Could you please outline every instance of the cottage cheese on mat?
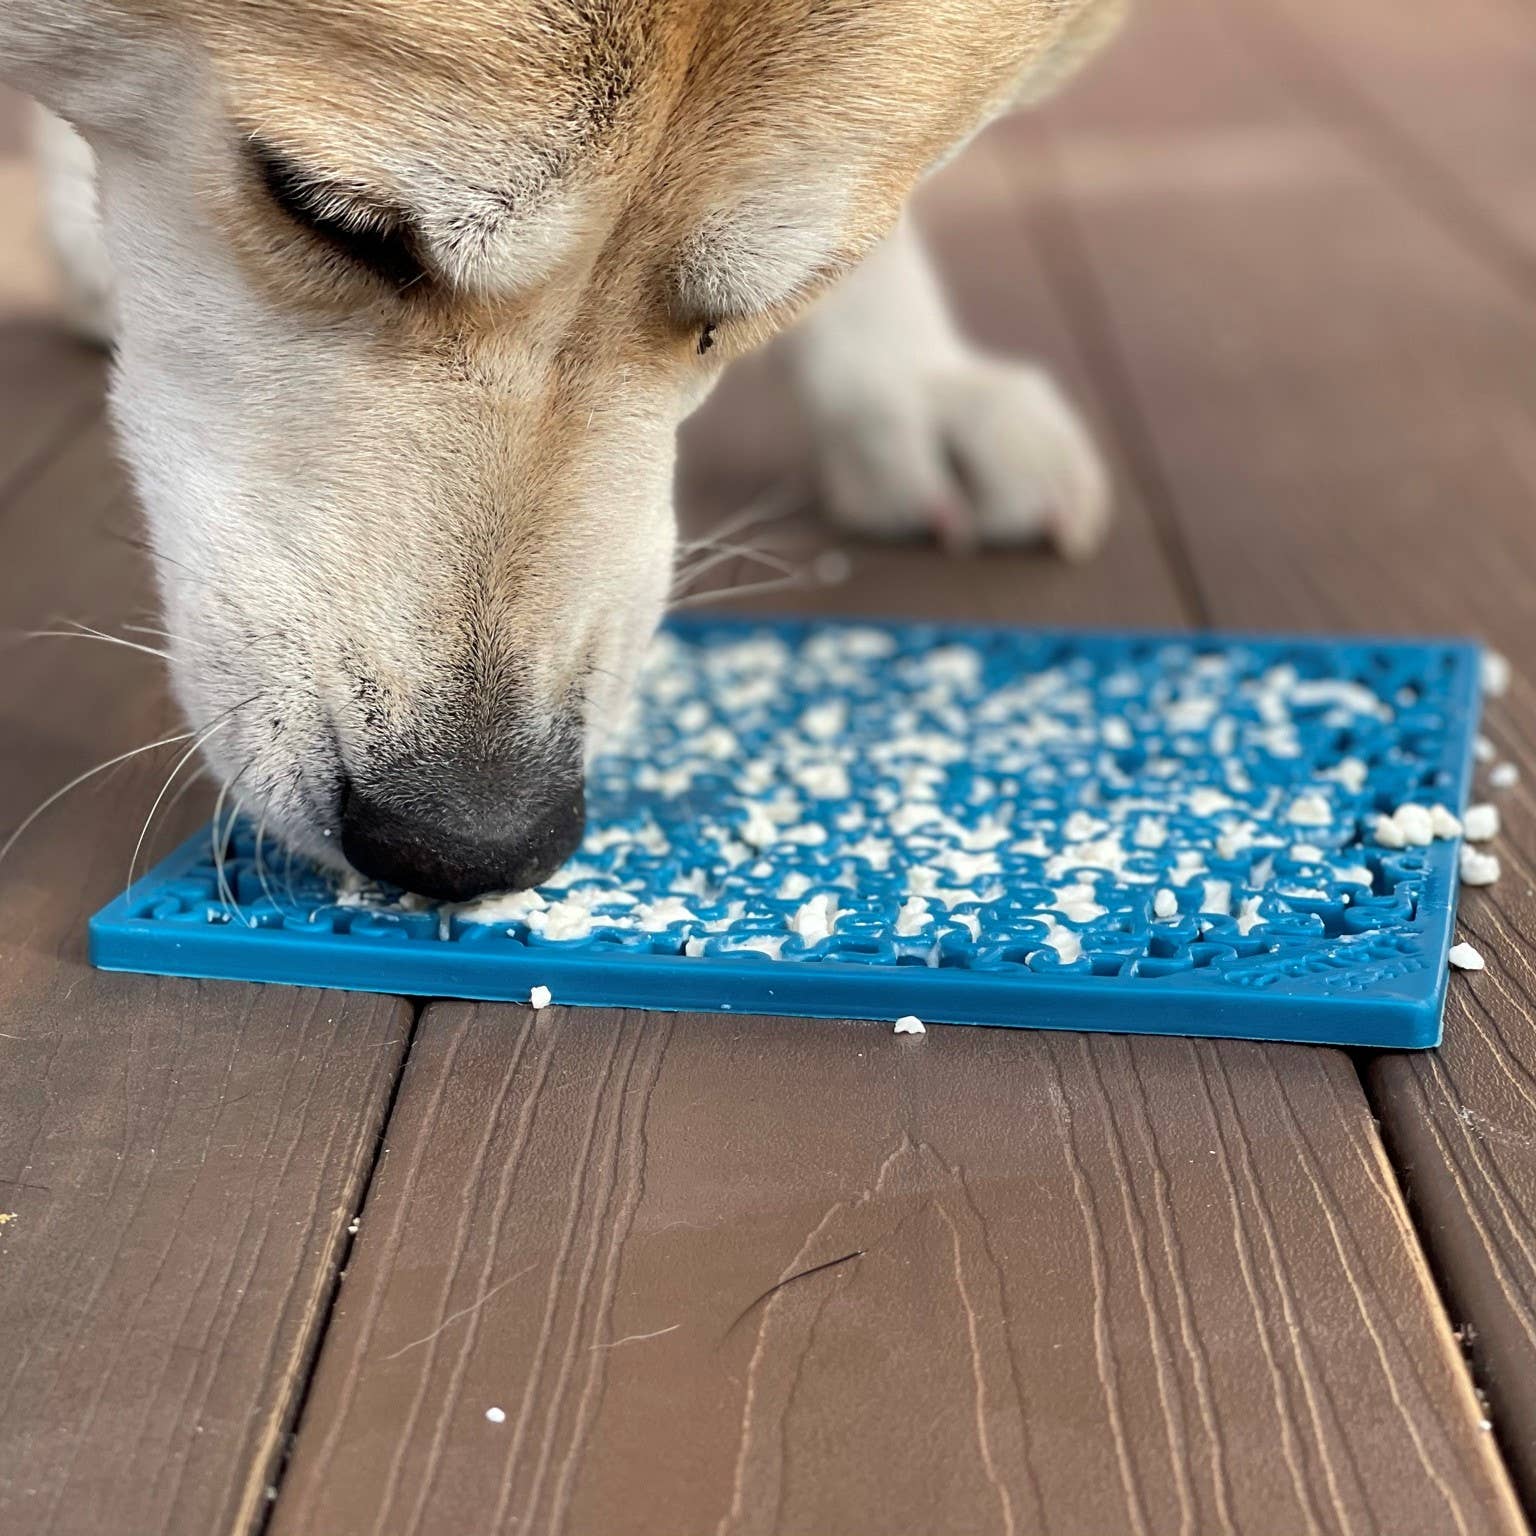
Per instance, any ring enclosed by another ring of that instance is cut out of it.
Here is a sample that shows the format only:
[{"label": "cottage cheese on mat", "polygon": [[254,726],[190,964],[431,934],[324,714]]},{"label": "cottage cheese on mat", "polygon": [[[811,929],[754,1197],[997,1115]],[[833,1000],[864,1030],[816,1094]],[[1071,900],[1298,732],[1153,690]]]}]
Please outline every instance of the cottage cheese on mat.
[{"label": "cottage cheese on mat", "polygon": [[1164,974],[1219,952],[1255,955],[1287,936],[1328,935],[1347,947],[1403,920],[1425,845],[1461,832],[1428,762],[1412,749],[1444,726],[1407,676],[1317,676],[1319,649],[1298,649],[1295,663],[1240,645],[1214,649],[1178,640],[1085,644],[1009,632],[958,639],[943,631],[827,625],[787,631],[723,626],[661,635],[647,664],[630,728],[594,765],[589,784],[589,834],[574,859],[540,890],[477,902],[454,913],[455,925],[496,925],[534,945],[643,947],[648,953],[738,958],[751,964],[830,960],[957,966],[1021,963],[1033,968]]}]

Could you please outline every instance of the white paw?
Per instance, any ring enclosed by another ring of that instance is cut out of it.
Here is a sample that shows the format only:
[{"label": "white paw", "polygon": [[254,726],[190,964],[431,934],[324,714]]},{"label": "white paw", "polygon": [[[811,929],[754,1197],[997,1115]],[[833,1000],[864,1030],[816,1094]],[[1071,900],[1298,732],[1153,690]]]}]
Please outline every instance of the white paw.
[{"label": "white paw", "polygon": [[82,339],[105,348],[110,346],[115,335],[114,282],[100,223],[97,199],[95,158],[89,146],[69,125],[41,108],[33,110],[33,143],[40,176],[44,228],[59,272],[63,315],[66,325]]},{"label": "white paw", "polygon": [[822,412],[816,428],[819,487],[828,515],[850,530],[879,538],[933,533],[950,546],[1051,542],[1064,557],[1078,561],[1096,552],[1107,530],[1110,508],[1110,479],[1095,444],[1077,413],[1050,377],[1037,368],[968,353],[949,367],[915,379],[869,379],[875,387]]}]

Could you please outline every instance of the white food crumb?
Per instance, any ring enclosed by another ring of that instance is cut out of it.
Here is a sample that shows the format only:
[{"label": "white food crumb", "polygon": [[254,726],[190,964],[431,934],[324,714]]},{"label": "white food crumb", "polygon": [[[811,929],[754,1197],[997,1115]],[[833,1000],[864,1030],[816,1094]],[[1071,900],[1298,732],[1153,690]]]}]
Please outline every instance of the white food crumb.
[{"label": "white food crumb", "polygon": [[819,824],[808,823],[786,828],[783,834],[784,842],[808,846],[817,846],[827,841],[828,835],[826,827]]},{"label": "white food crumb", "polygon": [[1499,880],[1501,869],[1497,856],[1483,853],[1472,847],[1464,844],[1460,853],[1460,878],[1462,883],[1469,886],[1488,886]]},{"label": "white food crumb", "polygon": [[1059,888],[1056,892],[1056,908],[1062,915],[1075,922],[1089,923],[1106,914],[1106,909],[1095,900],[1095,887],[1085,882],[1079,882]]},{"label": "white food crumb", "polygon": [[635,918],[642,932],[659,932],[676,923],[695,921],[695,914],[679,896],[664,895],[649,903],[638,903],[634,909]]},{"label": "white food crumb", "polygon": [[1062,962],[1069,964],[1078,960],[1081,955],[1081,940],[1078,934],[1065,926],[1052,922],[1044,940],[1045,944],[1056,951]]},{"label": "white food crumb", "polygon": [[1228,828],[1220,833],[1217,840],[1217,856],[1224,860],[1234,860],[1243,852],[1253,846],[1255,838],[1252,823],[1245,823],[1239,826]]},{"label": "white food crumb", "polygon": [[814,945],[829,937],[833,932],[839,913],[836,897],[830,893],[822,893],[813,897],[802,905],[790,920],[790,927],[809,945]]},{"label": "white food crumb", "polygon": [[909,937],[920,933],[934,921],[923,898],[914,896],[906,899],[898,914],[895,930],[898,936]]},{"label": "white food crumb", "polygon": [[1497,807],[1488,803],[1479,803],[1468,807],[1463,818],[1465,836],[1470,840],[1480,842],[1491,840],[1500,833],[1500,814]]},{"label": "white food crumb", "polygon": [[1257,896],[1243,898],[1237,918],[1237,926],[1240,934],[1247,936],[1255,926],[1261,925],[1264,920],[1260,913],[1262,898]]},{"label": "white food crumb", "polygon": [[1511,678],[1511,668],[1508,659],[1501,653],[1495,650],[1484,650],[1481,659],[1481,683],[1483,693],[1489,697],[1501,697],[1507,692]]},{"label": "white food crumb", "polygon": [[[1235,802],[1225,792],[1202,786],[1192,791],[1189,797],[1189,809],[1195,816],[1207,817],[1220,811],[1233,808]],[[1326,801],[1322,801],[1324,821],[1328,819],[1328,810]]]},{"label": "white food crumb", "polygon": [[1512,787],[1520,781],[1520,773],[1518,768],[1513,762],[1502,762],[1495,765],[1489,772],[1489,783],[1496,788],[1507,788]]},{"label": "white food crumb", "polygon": [[908,1015],[900,1018],[895,1022],[894,1033],[919,1035],[926,1034],[925,1024],[916,1016]]},{"label": "white food crumb", "polygon": [[552,994],[548,986],[538,985],[532,988],[529,995],[529,1004],[535,1011],[540,1010],[548,1006],[552,1000]]},{"label": "white food crumb", "polygon": [[739,834],[742,840],[750,846],[757,849],[769,848],[778,840],[779,832],[777,824],[760,803],[754,801],[749,808],[748,819]]},{"label": "white food crumb", "polygon": [[547,911],[530,913],[529,926],[553,942],[584,938],[590,934],[592,926],[592,912],[578,900],[568,898],[551,905]]},{"label": "white food crumb", "polygon": [[348,1235],[356,1235],[360,1229],[360,1219],[354,1218],[349,1224],[347,1229]]},{"label": "white food crumb", "polygon": [[1322,862],[1326,855],[1322,849],[1313,844],[1297,843],[1290,850],[1290,857],[1296,861],[1306,863],[1315,863]]},{"label": "white food crumb", "polygon": [[1158,889],[1154,897],[1153,906],[1154,916],[1160,919],[1165,919],[1175,916],[1179,909],[1177,897],[1173,890],[1166,888]]},{"label": "white food crumb", "polygon": [[1393,820],[1408,846],[1426,846],[1435,839],[1434,821],[1431,812],[1425,807],[1412,803],[1408,803],[1399,807],[1394,814]]},{"label": "white food crumb", "polygon": [[1477,762],[1492,762],[1496,755],[1496,749],[1493,743],[1486,735],[1478,734],[1475,739],[1474,752]]},{"label": "white food crumb", "polygon": [[1318,794],[1305,794],[1298,797],[1292,804],[1287,813],[1287,819],[1295,825],[1326,825],[1332,820],[1332,811],[1327,799]]},{"label": "white food crumb", "polygon": [[755,935],[729,942],[729,948],[733,951],[746,951],[760,953],[772,959],[780,959],[787,935]]},{"label": "white food crumb", "polygon": [[1368,777],[1368,765],[1360,758],[1346,757],[1328,775],[1344,785],[1351,793],[1359,793],[1364,787]]},{"label": "white food crumb", "polygon": [[800,725],[805,734],[817,740],[827,741],[843,735],[847,727],[847,710],[844,702],[835,700],[813,706],[805,711],[801,717]]},{"label": "white food crumb", "polygon": [[1427,846],[1437,838],[1452,839],[1462,835],[1462,822],[1442,804],[1426,807],[1412,802],[1399,806],[1392,816],[1378,818],[1374,825],[1374,838],[1380,845],[1395,848],[1410,846]]},{"label": "white food crumb", "polygon": [[1108,824],[1098,820],[1086,812],[1079,810],[1071,813],[1063,825],[1062,832],[1068,842],[1081,842],[1098,836],[1108,829]]},{"label": "white food crumb", "polygon": [[800,769],[797,775],[797,781],[806,792],[816,798],[844,800],[851,795],[851,785],[846,769],[839,763],[814,763]]},{"label": "white food crumb", "polygon": [[930,677],[960,686],[973,688],[980,682],[982,659],[978,652],[964,645],[941,645],[929,651],[923,659],[924,669]]},{"label": "white food crumb", "polygon": [[1461,970],[1480,971],[1485,969],[1485,961],[1479,952],[1469,943],[1459,942],[1450,949],[1448,959],[1451,965]]},{"label": "white food crumb", "polygon": [[1429,808],[1434,834],[1437,838],[1450,839],[1458,837],[1462,834],[1462,822],[1442,804],[1436,804]]},{"label": "white food crumb", "polygon": [[500,1424],[504,1422],[506,1417],[505,1411],[501,1408],[492,1406],[485,1411],[485,1416],[488,1421],[494,1424]]}]

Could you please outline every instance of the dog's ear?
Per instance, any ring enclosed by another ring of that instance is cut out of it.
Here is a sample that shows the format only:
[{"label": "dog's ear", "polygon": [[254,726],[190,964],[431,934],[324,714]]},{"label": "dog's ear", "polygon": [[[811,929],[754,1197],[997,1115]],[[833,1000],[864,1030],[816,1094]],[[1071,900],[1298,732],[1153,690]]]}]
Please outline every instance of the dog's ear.
[{"label": "dog's ear", "polygon": [[155,49],[147,22],[118,0],[0,0],[0,80],[30,95],[83,130],[125,128],[137,113],[135,84],[143,71],[144,61]]}]

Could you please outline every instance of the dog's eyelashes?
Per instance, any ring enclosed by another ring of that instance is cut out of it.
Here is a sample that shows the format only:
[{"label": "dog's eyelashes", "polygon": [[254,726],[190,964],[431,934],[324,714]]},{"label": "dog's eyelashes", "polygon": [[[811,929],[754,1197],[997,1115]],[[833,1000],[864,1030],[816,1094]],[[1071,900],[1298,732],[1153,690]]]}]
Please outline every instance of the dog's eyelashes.
[{"label": "dog's eyelashes", "polygon": [[419,254],[417,240],[406,216],[395,210],[360,201],[342,189],[307,174],[259,140],[250,140],[250,153],[268,196],[291,220],[360,267],[402,289],[420,283],[429,276]]},{"label": "dog's eyelashes", "polygon": [[700,327],[697,337],[696,349],[698,354],[702,355],[710,351],[715,344],[717,327],[711,323],[706,323]]}]

